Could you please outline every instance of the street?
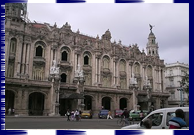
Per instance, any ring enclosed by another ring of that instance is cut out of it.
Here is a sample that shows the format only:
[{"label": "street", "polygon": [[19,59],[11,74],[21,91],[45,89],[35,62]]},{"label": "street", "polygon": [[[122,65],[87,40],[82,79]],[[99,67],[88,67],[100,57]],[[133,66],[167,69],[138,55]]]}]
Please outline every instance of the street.
[{"label": "street", "polygon": [[96,118],[90,119],[81,119],[81,121],[67,121],[67,118],[63,117],[6,117],[5,120],[5,129],[120,129],[121,127],[117,125],[117,122],[118,118],[112,119],[100,119]]}]

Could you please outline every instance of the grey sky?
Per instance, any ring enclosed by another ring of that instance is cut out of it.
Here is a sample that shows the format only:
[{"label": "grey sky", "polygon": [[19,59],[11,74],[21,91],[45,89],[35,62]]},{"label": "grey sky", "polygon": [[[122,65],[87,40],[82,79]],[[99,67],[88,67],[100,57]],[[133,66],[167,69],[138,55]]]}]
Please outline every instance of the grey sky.
[{"label": "grey sky", "polygon": [[123,45],[127,45],[137,43],[140,49],[141,50],[146,48],[147,41],[148,35],[150,31],[149,24],[154,25],[153,32],[155,34],[159,47],[159,54],[161,59],[164,59],[165,63],[174,63],[178,61],[183,63],[189,64],[189,4],[123,4],[28,4],[28,18],[33,22],[34,20],[42,23],[46,22],[52,25],[56,22],[59,28],[67,22],[70,24],[73,31],[77,31],[79,29],[81,33],[83,33],[95,37],[98,35],[101,37],[105,32],[108,28],[110,31],[112,36],[112,40],[117,42],[121,40]]}]

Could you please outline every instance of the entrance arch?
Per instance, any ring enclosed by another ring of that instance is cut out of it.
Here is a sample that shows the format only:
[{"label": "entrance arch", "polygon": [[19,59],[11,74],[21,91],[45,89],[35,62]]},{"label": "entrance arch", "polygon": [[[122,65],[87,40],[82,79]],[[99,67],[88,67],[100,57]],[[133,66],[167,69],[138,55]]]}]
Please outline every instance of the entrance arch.
[{"label": "entrance arch", "polygon": [[9,90],[5,90],[5,105],[6,115],[7,113],[9,108],[13,109],[14,108],[15,94],[14,92]]},{"label": "entrance arch", "polygon": [[28,107],[29,111],[29,115],[43,115],[44,107],[45,95],[39,92],[34,92],[35,93],[31,93],[29,96],[29,105]]},{"label": "entrance arch", "polygon": [[83,96],[85,97],[84,101],[85,107],[84,105],[84,110],[92,110],[92,96],[87,95]]},{"label": "entrance arch", "polygon": [[120,101],[120,109],[123,110],[125,109],[123,108],[127,108],[127,99],[125,98],[121,98]]},{"label": "entrance arch", "polygon": [[102,100],[102,105],[104,109],[111,110],[111,98],[109,97],[103,97]]}]

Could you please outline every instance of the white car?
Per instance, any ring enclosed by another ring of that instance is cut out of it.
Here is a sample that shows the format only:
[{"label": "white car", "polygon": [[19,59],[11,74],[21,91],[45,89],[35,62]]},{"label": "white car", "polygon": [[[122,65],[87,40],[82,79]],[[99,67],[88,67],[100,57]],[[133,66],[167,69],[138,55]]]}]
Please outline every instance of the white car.
[{"label": "white car", "polygon": [[177,109],[181,109],[183,110],[185,114],[185,118],[183,119],[186,121],[188,128],[189,126],[189,107],[175,107],[171,108],[165,108],[156,110],[147,115],[140,123],[136,124],[123,127],[121,128],[124,129],[143,129],[143,127],[141,125],[142,121],[146,120],[148,117],[151,121],[152,119],[152,129],[169,129],[169,125],[168,123],[171,118],[175,116],[175,112]]}]

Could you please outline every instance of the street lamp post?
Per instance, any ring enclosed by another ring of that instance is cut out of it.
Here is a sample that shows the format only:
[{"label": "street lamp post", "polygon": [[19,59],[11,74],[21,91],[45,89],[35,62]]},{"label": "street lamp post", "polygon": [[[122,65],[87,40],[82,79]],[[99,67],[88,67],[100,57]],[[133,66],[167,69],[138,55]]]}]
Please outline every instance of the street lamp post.
[{"label": "street lamp post", "polygon": [[145,89],[147,93],[148,105],[148,109],[147,107],[148,111],[152,108],[151,105],[151,90],[152,88],[149,80],[148,79],[147,75],[146,78],[144,85],[144,89]]},{"label": "street lamp post", "polygon": [[137,103],[138,105],[137,101],[137,97],[138,93],[137,89],[138,89],[136,77],[135,79],[134,75],[133,73],[130,81],[129,89],[130,87],[133,91],[133,108],[136,112],[137,110],[137,105],[138,107]]},{"label": "street lamp post", "polygon": [[181,87],[176,90],[180,91],[180,103],[181,101],[180,106],[181,107],[183,107],[184,106],[183,101],[183,93],[184,89]]},{"label": "street lamp post", "polygon": [[[60,78],[59,71],[59,67],[57,67],[56,62],[54,59],[52,62],[52,67],[51,65],[49,79],[52,83],[52,90],[53,92],[54,90],[53,95],[55,91],[56,98],[55,96],[55,103],[52,104],[54,104],[53,107],[52,114],[50,115],[59,116],[59,104],[60,106],[59,102],[59,98],[60,84]],[[50,99],[53,101],[54,101],[54,99]],[[52,98],[54,98],[53,96]]]},{"label": "street lamp post", "polygon": [[77,70],[75,72],[75,79],[77,82],[78,86],[77,93],[81,95],[83,98],[79,99],[78,100],[78,105],[79,109],[83,110],[84,106],[85,106],[84,101],[84,85],[85,79],[83,74],[83,70],[81,70],[80,66],[78,63]]}]

